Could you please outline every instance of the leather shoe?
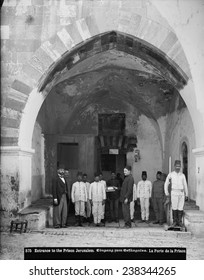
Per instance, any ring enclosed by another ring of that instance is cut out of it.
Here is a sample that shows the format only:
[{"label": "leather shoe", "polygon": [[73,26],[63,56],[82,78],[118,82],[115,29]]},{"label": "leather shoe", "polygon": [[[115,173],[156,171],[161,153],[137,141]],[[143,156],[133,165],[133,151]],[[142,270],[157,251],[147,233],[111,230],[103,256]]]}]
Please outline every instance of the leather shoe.
[{"label": "leather shoe", "polygon": [[61,225],[55,225],[54,228],[56,228],[56,229],[61,227],[59,226]]}]

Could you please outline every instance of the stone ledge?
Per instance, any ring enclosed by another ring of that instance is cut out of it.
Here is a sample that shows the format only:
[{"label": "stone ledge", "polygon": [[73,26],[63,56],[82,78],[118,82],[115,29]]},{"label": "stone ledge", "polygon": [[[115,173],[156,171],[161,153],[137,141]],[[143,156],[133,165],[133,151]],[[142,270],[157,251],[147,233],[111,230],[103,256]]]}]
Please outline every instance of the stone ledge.
[{"label": "stone ledge", "polygon": [[204,211],[198,210],[185,210],[185,218],[188,219],[189,222],[198,223],[204,223]]},{"label": "stone ledge", "polygon": [[50,198],[46,199],[41,199],[33,203],[29,206],[25,208],[18,213],[19,218],[28,220],[28,229],[31,230],[41,230],[46,228],[47,227],[52,226],[53,222],[53,211],[52,200],[53,199]]},{"label": "stone ledge", "polygon": [[71,227],[69,227],[65,229],[60,229],[48,228],[41,230],[36,230],[33,232],[38,232],[42,233],[46,235],[62,235],[77,236],[79,237],[84,235],[89,236],[90,236],[94,235],[95,237],[120,238],[128,237],[129,238],[140,237],[144,237],[152,239],[157,238],[169,237],[174,238],[190,239],[193,237],[192,236],[191,232],[182,232],[166,231],[164,227],[158,228],[149,228],[133,227],[130,229],[118,228],[112,228],[108,227],[98,228],[89,226],[79,227],[69,226]]},{"label": "stone ledge", "polygon": [[188,232],[189,230],[194,236],[199,237],[203,237],[204,235],[204,212],[199,210],[186,210],[185,212],[184,219],[184,223]]}]

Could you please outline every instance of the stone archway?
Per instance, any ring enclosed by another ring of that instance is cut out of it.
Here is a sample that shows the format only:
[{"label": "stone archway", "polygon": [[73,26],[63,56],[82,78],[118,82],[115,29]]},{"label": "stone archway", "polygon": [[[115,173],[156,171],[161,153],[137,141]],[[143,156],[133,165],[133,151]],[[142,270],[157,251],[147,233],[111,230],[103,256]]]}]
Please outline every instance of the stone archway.
[{"label": "stone archway", "polygon": [[[39,110],[49,91],[49,85],[46,89],[47,76],[48,78],[54,69],[56,75],[63,66],[63,62],[72,57],[71,64],[76,63],[83,58],[84,52],[83,48],[85,43],[94,42],[92,39],[103,34],[108,34],[109,42],[109,46],[114,45],[114,33],[128,33],[126,45],[129,50],[134,47],[133,38],[138,38],[136,46],[146,47],[141,51],[147,55],[151,55],[151,50],[154,49],[153,54],[156,55],[155,62],[161,59],[167,64],[165,69],[167,76],[174,72],[177,77],[182,77],[176,86],[182,88],[191,77],[189,66],[181,45],[176,35],[165,19],[156,10],[152,4],[151,8],[156,12],[149,17],[138,9],[133,12],[133,1],[129,1],[125,3],[112,1],[105,1],[101,10],[97,9],[97,5],[92,8],[91,4],[81,17],[70,24],[60,29],[57,33],[47,40],[37,49],[29,62],[23,65],[22,70],[19,75],[12,84],[9,97],[4,102],[3,114],[4,118],[3,123],[3,131],[2,144],[4,145],[3,152],[3,165],[7,166],[13,161],[13,165],[9,172],[6,168],[5,174],[18,172],[19,174],[21,185],[20,193],[22,194],[22,208],[30,203],[29,196],[30,175],[31,157],[33,152],[31,148],[31,142],[34,125]],[[189,104],[189,96],[185,97],[185,91],[183,97],[187,104]],[[189,109],[190,113],[196,110],[193,104]],[[99,45],[94,47],[102,48],[102,41],[99,39]],[[193,123],[198,122],[194,115],[192,115]],[[160,23],[154,21],[159,14]],[[18,100],[13,98],[14,94],[18,96]],[[192,86],[192,94],[196,96]],[[51,87],[53,81],[48,81]],[[29,169],[29,173],[24,171]],[[141,7],[144,7],[141,1]],[[85,52],[89,52],[88,48]]]}]

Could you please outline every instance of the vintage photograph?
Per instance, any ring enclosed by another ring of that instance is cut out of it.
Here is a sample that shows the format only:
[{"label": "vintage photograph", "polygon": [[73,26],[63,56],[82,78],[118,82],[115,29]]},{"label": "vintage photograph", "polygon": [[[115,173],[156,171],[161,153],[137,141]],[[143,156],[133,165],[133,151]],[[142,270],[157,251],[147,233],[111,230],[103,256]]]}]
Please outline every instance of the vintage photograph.
[{"label": "vintage photograph", "polygon": [[0,260],[24,260],[31,247],[38,248],[40,252],[49,252],[51,247],[69,248],[65,252],[71,252],[71,248],[119,248],[176,248],[175,259],[180,258],[178,254],[186,251],[186,260],[204,260],[204,27],[204,0],[5,0],[1,4],[1,177],[0,200]]}]

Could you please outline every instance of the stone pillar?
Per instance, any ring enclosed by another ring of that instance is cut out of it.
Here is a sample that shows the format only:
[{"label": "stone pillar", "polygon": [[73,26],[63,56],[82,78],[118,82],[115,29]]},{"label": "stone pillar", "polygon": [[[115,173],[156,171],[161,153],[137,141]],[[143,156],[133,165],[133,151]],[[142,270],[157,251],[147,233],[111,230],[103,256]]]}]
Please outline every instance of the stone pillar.
[{"label": "stone pillar", "polygon": [[191,151],[194,153],[196,161],[196,203],[200,208],[200,210],[204,211],[204,147],[200,147],[202,148],[196,148]]},{"label": "stone pillar", "polygon": [[32,171],[31,167],[32,161],[32,156],[35,150],[31,149],[24,149],[18,146],[2,146],[1,149],[1,164],[2,168],[1,173],[2,195],[2,210],[9,213],[16,212],[26,207],[31,204],[31,185]]}]

